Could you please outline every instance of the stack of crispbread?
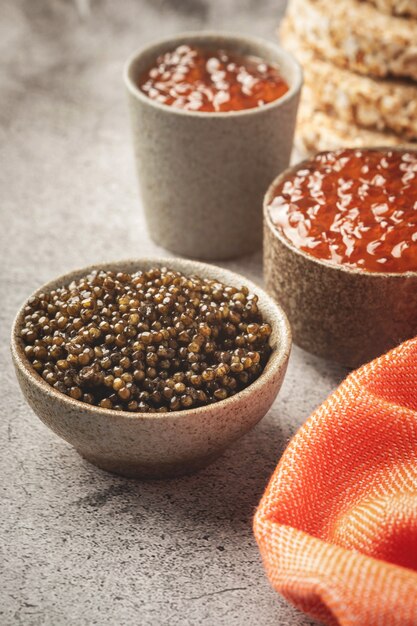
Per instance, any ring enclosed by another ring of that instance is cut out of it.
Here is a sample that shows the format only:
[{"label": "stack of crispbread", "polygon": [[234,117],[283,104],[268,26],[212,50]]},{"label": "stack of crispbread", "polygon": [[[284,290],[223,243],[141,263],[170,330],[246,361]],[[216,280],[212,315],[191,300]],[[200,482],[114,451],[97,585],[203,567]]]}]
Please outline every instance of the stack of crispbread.
[{"label": "stack of crispbread", "polygon": [[315,151],[347,146],[411,145],[417,149],[417,0],[289,0],[287,13],[281,25],[280,34],[282,45],[294,53],[304,68],[305,84],[301,101],[297,132],[298,146],[307,151]]}]

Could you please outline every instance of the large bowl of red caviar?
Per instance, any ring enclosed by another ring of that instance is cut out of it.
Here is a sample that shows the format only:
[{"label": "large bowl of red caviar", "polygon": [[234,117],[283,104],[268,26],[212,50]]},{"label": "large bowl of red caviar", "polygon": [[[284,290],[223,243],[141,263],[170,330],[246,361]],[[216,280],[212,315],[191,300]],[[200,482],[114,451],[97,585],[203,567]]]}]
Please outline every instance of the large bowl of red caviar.
[{"label": "large bowl of red caviar", "polygon": [[383,353],[404,340],[417,334],[417,150],[383,148],[347,149],[319,153],[289,169],[273,181],[264,199],[264,270],[267,290],[280,301],[290,320],[295,342],[308,351],[350,367],[355,367]]}]

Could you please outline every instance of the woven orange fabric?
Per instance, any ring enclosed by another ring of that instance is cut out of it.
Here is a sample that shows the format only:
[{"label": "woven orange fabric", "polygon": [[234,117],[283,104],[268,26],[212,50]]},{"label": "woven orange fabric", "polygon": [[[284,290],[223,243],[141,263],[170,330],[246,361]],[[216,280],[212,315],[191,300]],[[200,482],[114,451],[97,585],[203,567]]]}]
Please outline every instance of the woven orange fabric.
[{"label": "woven orange fabric", "polygon": [[417,626],[417,339],[413,339],[352,373],[302,427],[291,441],[272,477],[255,515],[254,529],[268,576],[274,588],[299,608],[327,624],[347,626]]}]

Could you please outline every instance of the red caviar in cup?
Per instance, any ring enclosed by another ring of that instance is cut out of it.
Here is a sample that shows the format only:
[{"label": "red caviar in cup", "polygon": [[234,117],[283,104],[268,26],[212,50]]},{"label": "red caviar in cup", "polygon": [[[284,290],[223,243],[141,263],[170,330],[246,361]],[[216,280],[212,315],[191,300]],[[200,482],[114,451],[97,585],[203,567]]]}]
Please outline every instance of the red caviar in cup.
[{"label": "red caviar in cup", "polygon": [[208,112],[226,112],[261,107],[282,97],[290,88],[275,65],[271,65],[257,57],[239,55],[226,50],[213,50],[182,45],[175,49],[159,56],[154,65],[140,78],[139,87],[152,100],[184,110]]},{"label": "red caviar in cup", "polygon": [[312,256],[337,264],[373,272],[399,273],[417,270],[417,152],[409,151],[347,149],[333,152],[323,152],[301,165],[299,169],[280,182],[274,190],[274,197],[268,208],[270,219],[292,244]]}]

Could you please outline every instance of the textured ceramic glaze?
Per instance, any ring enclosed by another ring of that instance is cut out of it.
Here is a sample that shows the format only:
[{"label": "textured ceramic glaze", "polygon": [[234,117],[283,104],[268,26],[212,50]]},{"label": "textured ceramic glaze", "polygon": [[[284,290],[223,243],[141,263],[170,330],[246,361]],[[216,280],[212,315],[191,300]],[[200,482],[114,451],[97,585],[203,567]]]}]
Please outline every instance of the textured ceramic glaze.
[{"label": "textured ceramic glaze", "polygon": [[184,273],[217,279],[231,286],[245,285],[259,296],[259,307],[264,317],[272,325],[271,343],[273,350],[267,365],[260,377],[248,387],[230,398],[215,404],[190,410],[157,414],[145,414],[106,410],[74,400],[52,388],[34,371],[24,353],[19,331],[22,323],[23,307],[17,315],[12,329],[12,353],[17,377],[26,400],[41,420],[57,434],[74,446],[82,456],[100,468],[127,476],[156,478],[175,476],[197,470],[216,458],[226,447],[253,427],[268,411],[282,384],[291,347],[291,335],[287,319],[279,306],[257,286],[241,276],[214,266],[177,259],[143,259],[84,268],[58,278],[37,290],[46,291],[79,278],[94,269],[100,268],[131,272],[139,270],[165,266]]},{"label": "textured ceramic glaze", "polygon": [[374,273],[335,265],[313,257],[295,247],[272,223],[268,211],[268,206],[274,195],[274,190],[283,178],[301,169],[306,160],[278,176],[268,189],[264,201],[264,274],[267,291],[280,303],[289,318],[295,343],[312,353],[335,361],[349,367],[356,367],[370,360],[407,339],[417,334],[417,273],[409,272],[400,274]]},{"label": "textured ceramic glaze", "polygon": [[[186,33],[152,45],[132,56],[125,67],[125,80],[128,91],[138,174],[150,234],[155,242],[178,254],[205,259],[225,259],[248,253],[260,247],[262,242],[262,197],[272,178],[288,166],[291,150],[302,75],[300,67],[290,54],[280,49],[277,45],[258,39],[218,33]],[[263,107],[241,111],[217,113],[191,112],[160,104],[148,98],[137,86],[138,77],[153,64],[158,55],[184,43],[189,43],[202,47],[230,49],[242,55],[256,55],[271,63],[277,63],[290,88],[283,97]]]}]

